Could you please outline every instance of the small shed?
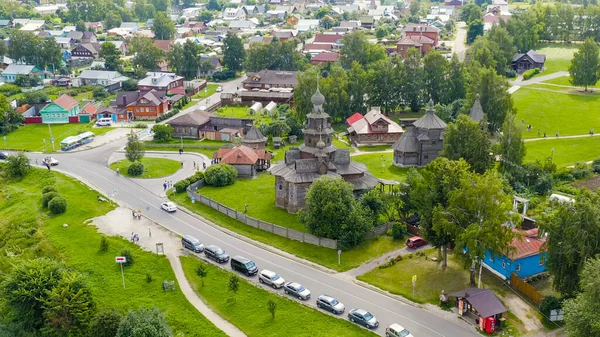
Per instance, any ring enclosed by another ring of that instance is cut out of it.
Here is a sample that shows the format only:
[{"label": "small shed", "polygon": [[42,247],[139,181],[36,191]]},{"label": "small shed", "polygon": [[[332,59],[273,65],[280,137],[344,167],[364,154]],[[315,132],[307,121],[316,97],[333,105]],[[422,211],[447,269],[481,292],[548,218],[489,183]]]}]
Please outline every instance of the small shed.
[{"label": "small shed", "polygon": [[574,199],[570,197],[554,193],[550,195],[549,200],[552,201],[556,201],[560,203],[568,203],[572,204],[575,203],[575,199]]},{"label": "small shed", "polygon": [[277,106],[278,105],[274,102],[272,101],[266,105],[264,109],[268,112],[266,113],[272,113],[275,109]]},{"label": "small shed", "polygon": [[447,296],[457,298],[456,305],[459,315],[469,317],[475,320],[481,330],[489,334],[495,333],[497,327],[500,327],[503,320],[502,314],[508,311],[506,307],[502,304],[491,290],[474,288],[468,288],[450,294]]},{"label": "small shed", "polygon": [[258,113],[263,107],[262,103],[258,102],[256,102],[250,107],[251,113]]}]

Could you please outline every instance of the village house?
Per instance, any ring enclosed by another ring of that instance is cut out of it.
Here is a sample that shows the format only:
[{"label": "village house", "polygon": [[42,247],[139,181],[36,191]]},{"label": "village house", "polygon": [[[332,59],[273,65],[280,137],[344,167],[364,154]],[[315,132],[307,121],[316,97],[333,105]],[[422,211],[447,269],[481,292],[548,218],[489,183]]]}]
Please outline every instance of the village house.
[{"label": "village house", "polygon": [[413,35],[411,36],[407,36],[398,41],[396,47],[396,52],[402,56],[402,57],[406,57],[407,53],[410,48],[415,48],[419,50],[422,57],[430,51],[434,49],[435,45],[435,41],[428,37],[423,35]]},{"label": "village house", "polygon": [[107,118],[111,118],[115,121],[126,121],[136,119],[151,120],[155,119],[168,111],[170,107],[169,105],[170,101],[165,91],[149,90],[151,91],[123,92],[119,92],[115,101],[111,101],[109,107],[102,107],[98,109],[97,114]]},{"label": "village house", "polygon": [[200,63],[208,62],[212,65],[212,69],[206,72],[199,71],[198,74],[199,77],[204,77],[211,76],[216,72],[222,71],[222,65],[221,60],[217,57],[212,57],[202,56],[200,61],[202,62]]},{"label": "village house", "polygon": [[80,112],[80,107],[79,102],[70,96],[65,94],[63,94],[52,102],[45,106],[40,112],[42,119],[42,124],[53,124],[68,123],[74,119],[74,122],[78,122],[77,116]]},{"label": "village house", "polygon": [[28,77],[37,76],[41,76],[45,73],[40,69],[33,65],[27,65],[11,63],[2,71],[2,77],[5,83],[12,83],[16,80],[18,75],[22,75]]},{"label": "village house", "polygon": [[542,54],[538,54],[535,50],[530,50],[524,54],[518,54],[513,57],[511,64],[512,69],[519,73],[521,73],[527,70],[537,68],[543,71],[546,58],[546,56]]},{"label": "village house", "polygon": [[311,58],[310,63],[314,65],[326,65],[329,63],[334,63],[339,61],[340,57],[338,53],[334,52],[322,52],[312,57]]},{"label": "village house", "polygon": [[253,123],[253,119],[244,119],[221,117],[209,112],[201,110],[195,110],[172,120],[167,123],[172,126],[174,131],[174,137],[180,137],[201,139],[203,138],[211,140],[226,141],[231,142],[234,138],[243,136]]},{"label": "village house", "polygon": [[270,89],[277,88],[295,88],[298,84],[297,75],[297,71],[289,71],[267,70],[262,70],[255,73],[247,73],[247,79],[242,82],[244,88],[248,90]]},{"label": "village house", "polygon": [[402,30],[404,37],[417,37],[424,36],[432,40],[433,40],[433,46],[437,46],[439,41],[439,29],[431,25],[427,24],[407,24]]},{"label": "village house", "polygon": [[173,43],[173,41],[171,40],[158,40],[158,39],[153,41],[153,44],[160,49],[166,53],[169,52]]},{"label": "village house", "polygon": [[330,34],[324,33],[326,34],[316,34],[314,40],[311,44],[324,44],[329,45],[334,49],[339,49],[343,46],[341,42],[341,38],[342,39],[344,35],[342,34],[334,34],[328,33]]},{"label": "village house", "polygon": [[265,171],[269,169],[270,165],[271,154],[264,149],[255,149],[242,145],[230,149],[228,148],[220,148],[213,156],[214,162],[217,163],[228,164],[234,167],[238,172],[238,176],[246,178],[255,177],[259,171]]},{"label": "village house", "polygon": [[111,92],[113,92],[121,88],[123,82],[129,79],[128,77],[124,76],[118,72],[114,71],[92,70],[86,69],[81,72],[80,76],[73,80],[73,87],[88,86],[102,86]]},{"label": "village house", "polygon": [[101,45],[98,43],[81,43],[75,47],[71,52],[71,56],[74,58],[89,59],[94,59],[98,57],[99,52]]},{"label": "village house", "polygon": [[184,84],[184,78],[173,73],[157,72],[148,72],[146,77],[138,82],[138,89],[141,91],[157,90],[158,91],[165,91],[169,94],[178,94],[182,95],[186,94]]},{"label": "village house", "polygon": [[379,108],[372,108],[367,114],[363,115],[358,112],[346,119],[349,126],[347,129],[350,140],[352,143],[358,146],[367,145],[374,145],[385,144],[390,145],[398,141],[403,132],[403,130],[398,124],[382,113]]},{"label": "village house", "polygon": [[236,8],[225,8],[223,12],[223,19],[228,21],[235,20],[243,20],[247,19],[247,13],[244,7],[240,7]]}]

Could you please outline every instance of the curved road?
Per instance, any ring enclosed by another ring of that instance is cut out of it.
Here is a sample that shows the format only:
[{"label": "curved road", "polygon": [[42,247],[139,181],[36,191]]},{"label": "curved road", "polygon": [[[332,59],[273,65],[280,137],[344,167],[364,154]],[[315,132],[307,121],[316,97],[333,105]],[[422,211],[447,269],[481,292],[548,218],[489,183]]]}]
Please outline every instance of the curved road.
[{"label": "curved road", "polygon": [[[312,297],[307,304],[314,305],[317,295],[328,294],[337,298],[346,305],[347,310],[354,308],[365,308],[379,318],[380,326],[374,332],[384,336],[386,327],[393,323],[398,323],[406,327],[417,337],[460,337],[479,336],[475,329],[449,321],[433,313],[399,301],[393,298],[366,288],[342,276],[328,273],[284,256],[264,249],[245,240],[240,239],[212,226],[197,218],[184,212],[167,213],[158,208],[163,198],[133,180],[117,175],[105,165],[114,151],[124,146],[126,139],[90,150],[66,154],[52,154],[61,163],[56,169],[62,171],[88,183],[106,195],[116,191],[113,199],[131,208],[142,209],[144,215],[168,229],[181,235],[189,234],[198,238],[205,244],[216,244],[225,249],[231,256],[240,255],[250,258],[261,268],[273,270],[281,274],[286,280],[300,282],[312,291]],[[45,154],[28,153],[29,158],[41,160]],[[256,277],[249,279],[258,284]],[[345,314],[340,318],[347,319]]]}]

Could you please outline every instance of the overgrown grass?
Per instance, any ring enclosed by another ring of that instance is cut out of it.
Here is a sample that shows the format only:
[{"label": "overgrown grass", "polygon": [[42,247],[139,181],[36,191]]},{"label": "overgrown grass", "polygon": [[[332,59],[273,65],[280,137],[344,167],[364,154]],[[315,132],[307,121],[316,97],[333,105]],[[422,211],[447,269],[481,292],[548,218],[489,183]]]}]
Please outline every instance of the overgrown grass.
[{"label": "overgrown grass", "polygon": [[97,136],[105,133],[114,129],[105,127],[101,128],[93,128],[94,123],[74,123],[70,124],[52,124],[49,130],[48,125],[42,124],[31,124],[23,126],[16,130],[6,135],[6,142],[0,140],[0,148],[25,151],[48,152],[52,152],[52,145],[51,143],[50,130],[55,140],[55,149],[60,152],[60,142],[65,138],[69,136],[74,136],[87,131],[91,131]]},{"label": "overgrown grass", "polygon": [[[192,97],[195,99],[203,99],[212,95],[216,92],[217,87],[219,87],[219,85],[215,84],[206,84],[208,85],[205,87],[207,88],[201,90],[196,94]],[[205,90],[206,89],[206,93]]]},{"label": "overgrown grass", "polygon": [[556,165],[561,166],[567,166],[575,164],[577,162],[585,162],[594,160],[600,157],[600,137],[595,137],[588,136],[579,138],[560,138],[550,137],[546,140],[526,142],[527,154],[526,152],[525,162],[534,162],[538,160],[542,162],[547,158],[551,157]]},{"label": "overgrown grass", "polygon": [[181,166],[181,162],[170,159],[162,158],[145,157],[140,160],[144,166],[144,171],[142,175],[138,176],[130,176],[127,171],[128,167],[133,163],[126,159],[114,162],[110,164],[110,168],[113,170],[119,169],[121,174],[128,177],[137,178],[142,178],[146,179],[151,178],[158,178],[168,176],[174,174]]},{"label": "overgrown grass", "polygon": [[[100,235],[95,227],[84,223],[88,219],[102,215],[114,208],[108,203],[97,203],[96,198],[98,193],[80,182],[56,172],[37,169],[33,169],[28,176],[21,181],[2,181],[0,192],[0,229],[2,233],[0,263],[3,271],[7,271],[11,263],[16,263],[21,259],[27,259],[37,256],[49,256],[63,260],[69,267],[85,274],[97,308],[115,308],[123,313],[143,306],[160,308],[165,314],[168,322],[176,334],[181,333],[187,336],[224,336],[224,334],[198,312],[179,290],[166,292],[162,290],[162,280],[175,280],[175,276],[166,257],[141,250],[138,246],[118,237],[109,237],[109,250],[99,253]],[[53,217],[41,207],[41,188],[49,184],[55,185],[58,191],[68,202],[67,213]],[[114,262],[114,257],[120,255],[121,249],[129,249],[135,258],[135,264],[125,268],[126,289],[123,289],[120,267]],[[155,281],[147,283],[146,273],[151,273]]]},{"label": "overgrown grass", "polygon": [[341,263],[338,267],[338,258],[336,250],[318,246],[293,240],[270,233],[247,225],[231,218],[203,204],[197,202],[192,204],[186,194],[171,194],[169,198],[178,204],[202,216],[208,220],[222,227],[233,231],[244,236],[271,246],[295,255],[299,257],[338,271],[345,271],[355,268],[368,261],[390,251],[401,248],[402,244],[394,241],[388,236],[383,236],[373,239],[367,240],[360,245],[350,250],[344,251],[341,258]]},{"label": "overgrown grass", "polygon": [[[186,276],[199,296],[217,313],[236,326],[248,336],[334,336],[373,336],[372,332],[357,326],[344,319],[338,319],[298,303],[288,298],[283,297],[251,284],[242,278],[239,283],[239,289],[235,295],[228,289],[228,281],[231,273],[222,269],[201,261],[193,257],[180,257]],[[204,279],[204,287],[195,272],[196,268],[201,265],[209,271]],[[277,304],[274,320],[267,308],[268,301],[273,301]]]},{"label": "overgrown grass", "polygon": [[513,93],[513,98],[517,111],[517,121],[523,121],[523,126],[532,125],[533,131],[529,132],[525,130],[523,133],[523,138],[538,138],[537,130],[540,129],[541,137],[545,131],[548,137],[554,137],[557,130],[560,135],[576,135],[587,134],[591,129],[600,130],[600,115],[596,112],[600,111],[600,95],[579,95],[537,90],[524,87]]},{"label": "overgrown grass", "polygon": [[400,181],[404,180],[409,169],[407,168],[400,168],[393,165],[393,151],[388,153],[359,154],[351,157],[351,160],[365,164],[371,174],[378,178],[394,180]]}]

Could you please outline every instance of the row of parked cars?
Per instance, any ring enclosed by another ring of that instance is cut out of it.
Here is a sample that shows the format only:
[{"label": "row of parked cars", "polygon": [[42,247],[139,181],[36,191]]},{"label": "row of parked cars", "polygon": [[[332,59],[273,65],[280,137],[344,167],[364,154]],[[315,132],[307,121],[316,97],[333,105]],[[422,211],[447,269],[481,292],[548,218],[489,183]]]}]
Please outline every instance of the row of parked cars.
[{"label": "row of parked cars", "polygon": [[[259,270],[255,263],[249,259],[241,256],[235,256],[231,257],[220,247],[213,245],[204,246],[199,240],[192,236],[187,235],[182,238],[182,246],[196,253],[204,253],[207,258],[213,260],[218,263],[226,263],[229,261],[232,270],[239,272],[248,276],[258,275],[258,279],[260,283],[271,287],[274,289],[283,289],[285,293],[301,300],[307,300],[311,298],[311,292],[298,282],[286,282],[285,279],[275,272],[265,269]],[[379,322],[375,316],[369,312],[363,309],[353,309],[348,311],[348,319],[352,322],[363,326],[370,329],[378,328]],[[337,315],[345,313],[345,306],[334,297],[327,295],[320,295],[316,300],[317,307]],[[413,337],[408,330],[397,324],[393,324],[386,328],[386,336],[391,337]]]}]

